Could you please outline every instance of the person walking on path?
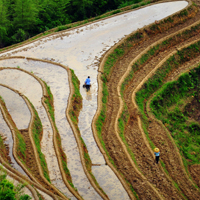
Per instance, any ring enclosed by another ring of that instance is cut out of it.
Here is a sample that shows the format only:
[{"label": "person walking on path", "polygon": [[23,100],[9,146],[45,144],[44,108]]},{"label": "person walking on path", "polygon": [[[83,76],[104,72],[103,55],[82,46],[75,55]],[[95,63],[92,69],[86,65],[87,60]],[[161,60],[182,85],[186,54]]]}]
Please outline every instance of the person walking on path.
[{"label": "person walking on path", "polygon": [[157,148],[155,148],[154,151],[155,156],[155,160],[156,164],[158,164],[160,155],[160,150]]},{"label": "person walking on path", "polygon": [[87,92],[90,90],[91,84],[90,76],[89,75],[85,82],[85,84]]}]

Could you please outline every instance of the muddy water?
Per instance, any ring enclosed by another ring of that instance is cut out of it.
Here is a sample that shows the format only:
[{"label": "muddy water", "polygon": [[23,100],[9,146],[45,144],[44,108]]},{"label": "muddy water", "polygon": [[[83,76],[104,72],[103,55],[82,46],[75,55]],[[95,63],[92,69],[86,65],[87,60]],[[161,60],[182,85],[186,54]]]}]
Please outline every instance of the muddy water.
[{"label": "muddy water", "polygon": [[29,125],[31,117],[31,114],[25,102],[22,97],[21,97],[16,93],[9,89],[0,85],[0,97],[1,95],[6,103],[7,108],[13,120],[18,128],[19,129],[27,129]]},{"label": "muddy water", "polygon": [[[177,2],[173,2],[163,3],[151,6],[114,17],[79,28],[63,33],[58,33],[57,36],[52,36],[45,38],[23,47],[0,55],[8,56],[11,55],[18,55],[38,58],[55,61],[66,65],[75,70],[75,72],[82,84],[88,75],[91,75],[92,85],[91,91],[87,93],[82,87],[81,89],[81,93],[83,97],[83,108],[80,114],[79,121],[79,127],[83,138],[87,146],[93,163],[96,164],[103,164],[99,167],[93,167],[93,173],[98,177],[97,181],[101,183],[100,185],[106,192],[108,183],[103,182],[97,174],[105,173],[103,176],[107,177],[105,170],[101,170],[105,162],[93,138],[91,127],[92,120],[97,108],[97,71],[99,58],[113,45],[126,35],[130,34],[133,31],[144,26],[168,16],[186,7],[188,3],[185,1],[179,1]],[[116,187],[113,184],[113,189],[109,189],[108,193],[109,198],[116,199],[112,197]],[[78,148],[72,145],[71,148],[77,149]],[[122,194],[126,192],[122,189]],[[50,81],[54,82],[55,78]],[[64,92],[68,92],[67,88]]]},{"label": "muddy water", "polygon": [[[6,138],[5,143],[6,144],[9,146],[9,155],[11,159],[12,164],[11,165],[13,168],[17,170],[24,175],[26,175],[27,176],[23,169],[19,166],[15,159],[14,159],[12,151],[13,149],[13,141],[12,134],[6,122],[5,123],[1,110],[0,112],[0,132],[1,136],[2,136]],[[1,87],[0,90],[1,92]]]},{"label": "muddy water", "polygon": [[69,191],[62,180],[58,165],[57,160],[53,146],[52,135],[53,137],[53,132],[51,126],[44,108],[43,107],[41,103],[42,91],[41,85],[32,77],[25,73],[18,70],[13,70],[5,69],[1,71],[0,72],[0,83],[3,84],[10,86],[12,88],[17,90],[26,96],[32,103],[37,111],[43,126],[43,137],[41,143],[41,148],[43,153],[44,153],[49,171],[51,182],[53,184],[62,192],[68,197],[72,199],[75,199],[71,193]]},{"label": "muddy water", "polygon": [[[0,61],[0,65],[13,67],[20,66],[20,68],[24,69],[30,72],[32,71],[35,75],[41,78],[49,85],[52,93],[54,97],[55,115],[56,124],[58,129],[61,136],[63,149],[67,156],[68,165],[72,178],[73,184],[78,190],[81,196],[85,199],[102,199],[95,191],[88,180],[84,172],[81,164],[80,157],[77,145],[72,131],[67,121],[65,112],[66,110],[69,93],[68,75],[66,70],[58,66],[42,62],[33,61],[24,59],[9,59],[11,60]],[[114,177],[109,177],[112,179],[117,179]]]}]

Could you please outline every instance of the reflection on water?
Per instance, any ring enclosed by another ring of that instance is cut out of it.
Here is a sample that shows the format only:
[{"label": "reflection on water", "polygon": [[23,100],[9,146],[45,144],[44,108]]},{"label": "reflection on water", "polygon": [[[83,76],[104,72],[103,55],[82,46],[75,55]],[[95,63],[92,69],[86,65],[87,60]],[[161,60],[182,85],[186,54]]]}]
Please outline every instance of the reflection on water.
[{"label": "reflection on water", "polygon": [[14,158],[13,155],[12,150],[13,152],[13,139],[12,134],[7,124],[4,120],[1,110],[0,108],[0,132],[1,136],[5,137],[6,138],[5,143],[6,144],[9,146],[9,155],[11,159],[12,164],[11,166],[15,169],[17,170],[24,175],[27,176],[23,169],[18,164]]},{"label": "reflection on water", "polygon": [[6,103],[7,108],[10,114],[18,129],[26,129],[28,128],[31,117],[31,114],[25,102],[22,97],[18,94],[7,88],[0,85],[0,97],[1,95]]},{"label": "reflection on water", "polygon": [[88,100],[88,101],[92,100],[92,94],[90,90],[87,92],[86,90],[86,100]]}]

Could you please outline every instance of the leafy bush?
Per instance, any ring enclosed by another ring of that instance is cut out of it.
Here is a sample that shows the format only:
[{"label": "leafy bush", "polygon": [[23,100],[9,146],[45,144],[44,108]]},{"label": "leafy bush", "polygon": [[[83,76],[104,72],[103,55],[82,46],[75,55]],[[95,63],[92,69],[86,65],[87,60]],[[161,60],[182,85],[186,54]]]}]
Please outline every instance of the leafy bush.
[{"label": "leafy bush", "polygon": [[26,186],[23,184],[18,184],[15,186],[12,182],[7,179],[6,180],[7,175],[5,171],[2,168],[0,171],[1,175],[0,176],[0,200],[30,200],[31,198],[31,197],[27,195],[22,193],[22,189]]}]

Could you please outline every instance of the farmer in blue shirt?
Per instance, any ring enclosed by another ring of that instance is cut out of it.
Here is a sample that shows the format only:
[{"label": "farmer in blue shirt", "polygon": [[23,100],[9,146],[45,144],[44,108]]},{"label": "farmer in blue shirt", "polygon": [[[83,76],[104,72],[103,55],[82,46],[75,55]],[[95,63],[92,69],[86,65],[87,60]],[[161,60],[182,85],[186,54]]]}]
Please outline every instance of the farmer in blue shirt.
[{"label": "farmer in blue shirt", "polygon": [[91,85],[90,81],[91,83],[90,77],[89,75],[85,82],[86,90],[89,91]]},{"label": "farmer in blue shirt", "polygon": [[154,152],[155,156],[155,160],[158,165],[159,160],[160,152]]}]

